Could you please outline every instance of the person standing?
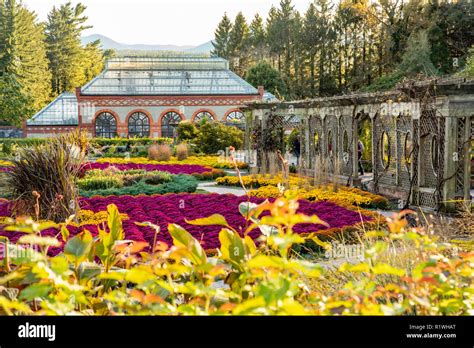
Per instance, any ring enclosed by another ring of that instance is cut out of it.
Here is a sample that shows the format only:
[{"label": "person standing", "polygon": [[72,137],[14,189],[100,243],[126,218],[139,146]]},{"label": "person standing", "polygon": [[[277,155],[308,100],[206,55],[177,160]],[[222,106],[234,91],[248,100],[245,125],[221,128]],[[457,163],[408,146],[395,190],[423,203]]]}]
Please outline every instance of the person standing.
[{"label": "person standing", "polygon": [[361,173],[359,174],[364,175],[364,171],[362,163],[362,157],[364,149],[364,146],[361,140],[359,138],[358,140],[358,173]]}]

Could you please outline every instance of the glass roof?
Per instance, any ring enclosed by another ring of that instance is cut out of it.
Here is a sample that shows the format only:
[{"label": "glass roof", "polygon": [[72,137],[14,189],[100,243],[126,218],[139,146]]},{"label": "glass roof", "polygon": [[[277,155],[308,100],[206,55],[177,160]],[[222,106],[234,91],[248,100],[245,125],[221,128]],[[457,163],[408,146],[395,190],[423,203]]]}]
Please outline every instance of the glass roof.
[{"label": "glass roof", "polygon": [[52,101],[49,105],[44,108],[27,121],[27,125],[32,126],[64,125],[78,125],[78,102],[75,94],[65,92]]},{"label": "glass roof", "polygon": [[230,64],[225,59],[219,58],[185,57],[161,57],[159,58],[115,58],[108,61],[105,69],[101,74],[81,89],[82,95],[230,95],[257,95],[259,91],[228,69]]}]

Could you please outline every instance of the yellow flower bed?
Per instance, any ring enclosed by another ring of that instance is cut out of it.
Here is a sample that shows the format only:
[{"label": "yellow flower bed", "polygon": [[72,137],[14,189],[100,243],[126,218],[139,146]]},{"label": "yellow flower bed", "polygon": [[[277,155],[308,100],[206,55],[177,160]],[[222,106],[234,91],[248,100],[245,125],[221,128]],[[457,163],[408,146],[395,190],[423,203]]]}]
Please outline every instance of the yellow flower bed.
[{"label": "yellow flower bed", "polygon": [[[96,225],[101,224],[105,222],[107,222],[108,215],[107,211],[102,211],[95,213],[93,211],[89,210],[81,210],[77,213],[77,217],[78,223],[73,222],[69,223],[74,226],[91,225]],[[126,214],[120,214],[122,221],[125,220],[129,219],[128,215]]]},{"label": "yellow flower bed", "polygon": [[[246,188],[256,188],[266,186],[276,186],[285,182],[284,177],[277,175],[278,176],[268,174],[264,175],[252,175],[242,176],[242,180]],[[216,179],[217,185],[232,186],[239,186],[241,185],[239,177],[235,176],[224,176]],[[290,186],[308,184],[308,180],[291,175],[290,174],[289,181]]]},{"label": "yellow flower bed", "polygon": [[[315,187],[311,185],[311,178],[300,177],[295,175],[290,175],[286,182],[281,175],[270,175],[254,175],[242,176],[243,185],[248,189],[255,188],[248,193],[252,196],[264,198],[275,198],[281,195],[278,184],[289,183],[290,188],[297,191],[300,197],[311,201],[324,200],[329,200],[340,205],[355,205],[363,207],[378,208],[385,208],[388,204],[388,200],[383,197],[357,188],[341,186],[334,190],[333,186],[329,185],[325,187]],[[217,184],[229,186],[241,186],[240,179],[236,176],[227,176],[216,179]]]},{"label": "yellow flower bed", "polygon": [[0,167],[3,167],[12,166],[12,163],[9,161],[0,160]]},{"label": "yellow flower bed", "polygon": [[[233,163],[229,160],[222,158],[218,156],[212,156],[191,156],[185,159],[180,161],[175,157],[171,157],[170,161],[160,161],[150,160],[145,157],[139,157],[126,159],[122,158],[114,158],[112,157],[108,158],[106,157],[98,159],[97,162],[102,163],[127,164],[125,163],[148,164],[182,164],[199,165],[207,167],[220,168],[234,168]],[[245,168],[247,167],[246,163],[242,162],[237,162],[238,168]]]},{"label": "yellow flower bed", "polygon": [[[301,188],[303,189],[295,189],[299,197],[312,201],[327,200],[337,203],[365,206],[370,206],[372,201],[370,198],[354,193],[349,193],[342,189],[340,189],[336,192],[332,191],[331,188],[314,188],[309,190]],[[264,198],[275,198],[280,196],[280,190],[274,186],[265,186],[258,189],[249,191],[249,195],[252,196]]]},{"label": "yellow flower bed", "polygon": [[[79,227],[85,225],[98,225],[107,222],[108,216],[107,211],[102,211],[95,213],[90,210],[81,210],[76,214],[77,222],[72,221],[68,224],[70,225]],[[11,217],[0,217],[0,224],[11,223]],[[122,221],[129,219],[128,215],[121,212],[120,217]]]}]

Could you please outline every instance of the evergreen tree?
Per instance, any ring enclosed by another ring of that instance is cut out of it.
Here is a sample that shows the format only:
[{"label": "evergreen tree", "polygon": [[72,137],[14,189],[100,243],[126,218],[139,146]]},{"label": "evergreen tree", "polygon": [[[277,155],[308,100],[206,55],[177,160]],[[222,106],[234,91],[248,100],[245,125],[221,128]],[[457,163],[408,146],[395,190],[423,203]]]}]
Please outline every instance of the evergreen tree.
[{"label": "evergreen tree", "polygon": [[[282,55],[283,51],[282,40],[283,40],[281,27],[282,25],[281,17],[279,11],[272,5],[267,20],[267,43],[269,48],[270,58],[271,62],[272,60],[273,65],[277,67],[278,71],[282,71]],[[276,59],[276,64],[274,63]]]},{"label": "evergreen tree", "polygon": [[426,30],[411,34],[408,42],[406,50],[403,55],[402,60],[398,68],[404,75],[412,77],[420,73],[429,76],[437,74],[438,72],[431,60],[431,49]]},{"label": "evergreen tree", "polygon": [[249,39],[253,54],[253,60],[256,62],[263,60],[266,53],[266,34],[264,25],[262,17],[258,14],[256,14],[252,21],[250,25],[249,31],[250,31],[249,35]]},{"label": "evergreen tree", "polygon": [[309,81],[310,95],[312,96],[316,95],[316,62],[318,50],[319,46],[321,45],[319,33],[319,29],[320,27],[317,14],[316,9],[313,3],[311,3],[305,15],[304,24],[304,46],[309,58],[309,73],[310,71]]},{"label": "evergreen tree", "polygon": [[104,67],[104,53],[101,48],[101,44],[100,39],[91,43],[88,43],[82,51],[82,68],[84,73],[84,77],[85,81],[89,81],[101,73]]},{"label": "evergreen tree", "polygon": [[249,29],[245,18],[241,11],[239,12],[236,17],[230,33],[229,42],[229,52],[232,59],[232,65],[237,73],[241,75],[246,71],[247,65],[249,61]]},{"label": "evergreen tree", "polygon": [[24,7],[21,3],[14,0],[0,0],[0,45],[1,49],[0,58],[0,71],[2,94],[0,104],[0,117],[16,124],[29,117],[44,106],[49,100],[51,75],[48,69],[44,39],[43,26],[37,23],[36,15]]},{"label": "evergreen tree", "polygon": [[[86,70],[91,66],[101,62],[103,58],[93,54],[87,55],[95,48],[89,47],[89,53],[85,53],[80,40],[82,32],[91,27],[84,25],[88,18],[84,14],[86,7],[80,3],[74,6],[69,2],[58,7],[53,7],[52,11],[48,14],[48,18],[46,26],[46,41],[48,49],[48,54],[49,64],[52,74],[52,88],[55,95],[59,94],[65,91],[74,91],[75,87],[81,86],[88,81]],[[97,59],[95,61],[87,62],[82,61],[85,57]]]},{"label": "evergreen tree", "polygon": [[214,48],[212,52],[212,55],[224,58],[229,59],[231,51],[230,50],[230,37],[232,29],[232,23],[226,13],[224,15],[215,32],[215,37],[212,43]]}]

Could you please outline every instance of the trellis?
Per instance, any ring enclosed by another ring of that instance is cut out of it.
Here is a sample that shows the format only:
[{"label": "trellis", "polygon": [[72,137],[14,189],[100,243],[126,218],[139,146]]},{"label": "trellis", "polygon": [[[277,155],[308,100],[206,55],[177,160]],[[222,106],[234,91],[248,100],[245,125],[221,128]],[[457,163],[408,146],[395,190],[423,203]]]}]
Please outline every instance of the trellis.
[{"label": "trellis", "polygon": [[[382,93],[362,94],[280,103],[260,103],[248,105],[245,109],[247,113],[247,135],[253,135],[246,144],[257,151],[256,171],[266,173],[269,168],[262,165],[264,158],[268,161],[269,154],[276,149],[264,145],[266,134],[277,129],[299,128],[301,150],[299,171],[307,175],[315,174],[315,159],[319,156],[328,160],[327,175],[349,185],[361,185],[357,165],[358,126],[363,119],[370,118],[372,133],[372,158],[373,178],[369,185],[370,190],[399,198],[400,208],[416,205],[436,210],[453,208],[452,200],[470,200],[471,162],[470,158],[474,113],[474,82],[460,79],[454,81],[432,80],[422,82],[410,81],[398,86],[396,90]],[[335,163],[341,163],[339,171],[335,172]]]}]

